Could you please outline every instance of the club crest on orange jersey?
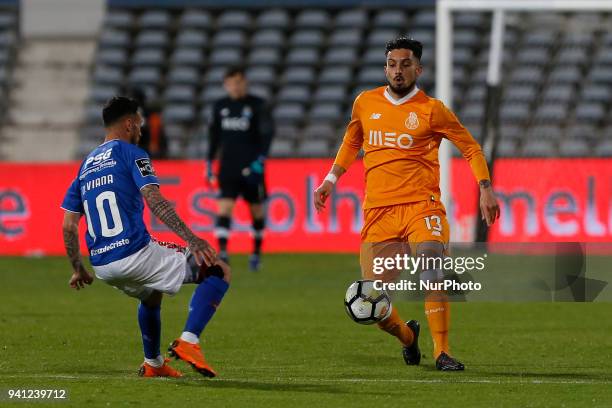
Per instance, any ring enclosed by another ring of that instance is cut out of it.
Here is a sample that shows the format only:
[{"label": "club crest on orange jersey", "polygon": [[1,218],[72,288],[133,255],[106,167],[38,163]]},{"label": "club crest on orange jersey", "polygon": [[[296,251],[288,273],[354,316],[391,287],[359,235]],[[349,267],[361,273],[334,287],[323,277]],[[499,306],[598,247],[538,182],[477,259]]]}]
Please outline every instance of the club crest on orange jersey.
[{"label": "club crest on orange jersey", "polygon": [[417,129],[419,126],[419,122],[418,117],[415,112],[410,112],[405,122],[405,125],[407,129],[412,130]]}]

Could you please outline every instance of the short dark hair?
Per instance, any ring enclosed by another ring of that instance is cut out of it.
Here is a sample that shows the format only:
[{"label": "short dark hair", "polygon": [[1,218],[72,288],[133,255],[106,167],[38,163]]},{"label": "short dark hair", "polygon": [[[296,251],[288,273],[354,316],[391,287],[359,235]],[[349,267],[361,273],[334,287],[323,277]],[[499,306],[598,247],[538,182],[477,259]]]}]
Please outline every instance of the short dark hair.
[{"label": "short dark hair", "polygon": [[244,77],[245,75],[246,70],[244,66],[240,65],[235,65],[227,68],[224,75],[224,79],[226,79],[232,77],[236,75],[240,75]]},{"label": "short dark hair", "polygon": [[108,127],[112,125],[122,118],[128,115],[132,115],[137,113],[139,108],[138,102],[134,99],[123,96],[116,96],[107,101],[104,107],[102,115],[103,117],[104,126]]},{"label": "short dark hair", "polygon": [[420,60],[422,55],[423,46],[421,42],[404,36],[400,36],[390,41],[386,44],[385,53],[385,57],[391,51],[397,49],[407,49],[412,50],[414,56]]}]

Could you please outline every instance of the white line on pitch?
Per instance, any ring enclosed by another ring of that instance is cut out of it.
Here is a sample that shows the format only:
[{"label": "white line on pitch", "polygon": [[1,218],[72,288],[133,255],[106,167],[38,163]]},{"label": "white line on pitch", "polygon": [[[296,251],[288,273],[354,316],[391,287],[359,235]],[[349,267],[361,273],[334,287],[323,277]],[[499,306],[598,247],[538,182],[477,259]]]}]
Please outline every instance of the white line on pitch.
[{"label": "white line on pitch", "polygon": [[[209,381],[236,382],[261,383],[280,384],[284,382],[301,383],[403,383],[442,384],[470,383],[483,384],[532,384],[541,385],[565,384],[588,385],[607,385],[612,384],[612,380],[566,380],[534,379],[497,379],[475,378],[421,379],[404,379],[400,378],[388,379],[338,378],[340,379],[322,378],[313,378],[281,377],[262,379],[221,377]],[[111,375],[107,376],[85,375],[46,375],[48,374],[18,375],[0,375],[0,379],[41,379],[94,380],[135,380],[142,381],[142,379],[136,375],[132,376],[115,376]]]}]

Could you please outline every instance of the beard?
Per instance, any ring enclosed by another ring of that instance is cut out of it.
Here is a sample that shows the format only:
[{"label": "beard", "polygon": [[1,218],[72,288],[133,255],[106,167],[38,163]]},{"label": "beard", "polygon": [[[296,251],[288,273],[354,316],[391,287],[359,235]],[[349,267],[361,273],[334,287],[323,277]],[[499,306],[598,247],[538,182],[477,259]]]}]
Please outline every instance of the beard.
[{"label": "beard", "polygon": [[135,145],[138,145],[141,137],[140,130],[138,129],[131,131],[130,140],[130,142]]},{"label": "beard", "polygon": [[416,80],[411,83],[410,84],[398,87],[394,86],[391,81],[387,78],[387,83],[390,89],[397,95],[399,95],[400,98],[405,96],[413,90],[416,84]]}]

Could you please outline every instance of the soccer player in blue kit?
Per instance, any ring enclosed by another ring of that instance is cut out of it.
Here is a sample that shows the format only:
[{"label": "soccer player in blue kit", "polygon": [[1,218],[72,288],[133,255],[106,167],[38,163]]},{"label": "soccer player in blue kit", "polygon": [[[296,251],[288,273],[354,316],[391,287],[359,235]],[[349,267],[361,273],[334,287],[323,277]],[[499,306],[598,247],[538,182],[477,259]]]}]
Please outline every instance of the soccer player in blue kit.
[{"label": "soccer player in blue kit", "polygon": [[[160,309],[163,294],[175,295],[184,283],[197,283],[190,304],[189,312],[183,333],[169,346],[170,355],[189,363],[197,371],[207,377],[214,377],[216,373],[204,358],[199,345],[200,334],[215,312],[229,286],[231,271],[228,265],[218,259],[214,250],[206,241],[199,238],[187,227],[170,204],[160,193],[159,184],[149,157],[145,151],[137,147],[143,120],[138,111],[138,102],[125,97],[114,97],[105,105],[102,116],[106,130],[105,141],[85,158],[66,194],[61,207],[65,210],[63,225],[64,244],[73,269],[69,285],[77,290],[93,282],[93,277],[84,266],[80,255],[78,226],[81,216],[85,215],[87,226],[86,241],[91,263],[97,278],[139,300],[138,319],[142,337],[145,358],[138,374],[147,377],[181,377],[181,373],[170,366],[160,353],[161,326]],[[143,197],[153,214],[187,243],[188,247],[159,242],[150,236],[143,221]]]}]

